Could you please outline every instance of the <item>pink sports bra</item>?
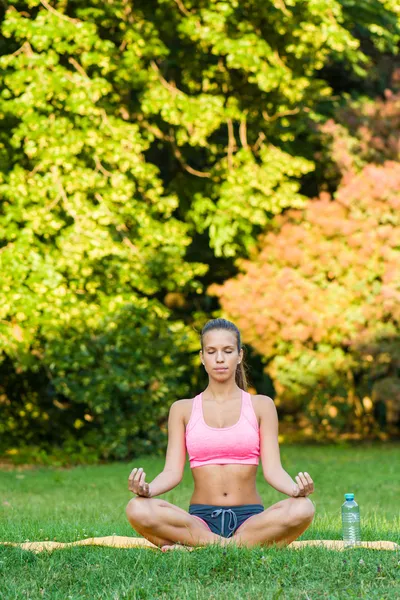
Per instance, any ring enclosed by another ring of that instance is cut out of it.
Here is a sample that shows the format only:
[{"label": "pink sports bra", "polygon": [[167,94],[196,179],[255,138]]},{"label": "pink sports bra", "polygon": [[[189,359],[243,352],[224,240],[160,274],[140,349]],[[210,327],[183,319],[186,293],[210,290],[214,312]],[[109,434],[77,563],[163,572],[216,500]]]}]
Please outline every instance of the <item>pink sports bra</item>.
[{"label": "pink sports bra", "polygon": [[185,431],[186,448],[189,456],[190,468],[212,464],[249,464],[258,465],[260,456],[260,439],[258,421],[252,403],[250,394],[241,389],[242,400],[241,413],[238,422],[231,427],[217,428],[208,426],[204,420],[202,406],[202,392],[193,399],[192,412]]}]

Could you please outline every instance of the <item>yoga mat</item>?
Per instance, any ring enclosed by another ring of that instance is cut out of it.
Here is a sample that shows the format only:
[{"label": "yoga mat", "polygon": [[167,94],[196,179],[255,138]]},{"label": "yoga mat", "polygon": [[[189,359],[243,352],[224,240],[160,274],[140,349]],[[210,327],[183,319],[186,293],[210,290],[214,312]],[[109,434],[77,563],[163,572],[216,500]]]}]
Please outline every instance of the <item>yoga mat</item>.
[{"label": "yoga mat", "polygon": [[[88,538],[69,543],[65,543],[54,541],[22,542],[24,543],[8,542],[0,542],[0,545],[6,545],[18,547],[35,552],[48,551],[75,546],[102,546],[118,548],[146,548],[156,550],[162,550],[145,538],[138,537],[118,536],[112,536]],[[343,540],[305,540],[303,541],[295,541],[288,545],[287,548],[299,549],[308,546],[324,547],[330,549],[341,551],[345,550]],[[400,550],[400,545],[390,541],[363,541],[358,543],[355,547],[379,550]],[[205,547],[190,547],[182,545],[175,548],[177,550],[181,550],[190,551],[204,548]]]}]

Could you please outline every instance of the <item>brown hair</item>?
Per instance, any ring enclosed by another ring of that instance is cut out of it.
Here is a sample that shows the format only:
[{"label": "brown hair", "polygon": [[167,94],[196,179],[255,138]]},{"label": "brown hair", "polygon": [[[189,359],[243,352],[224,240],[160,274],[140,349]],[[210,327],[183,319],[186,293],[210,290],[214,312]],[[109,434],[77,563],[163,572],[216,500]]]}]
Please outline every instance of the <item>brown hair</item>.
[{"label": "brown hair", "polygon": [[[226,330],[231,331],[235,334],[237,342],[237,349],[239,354],[242,347],[240,332],[234,323],[222,318],[219,318],[208,321],[204,326],[200,335],[202,352],[204,352],[203,343],[203,336],[211,330]],[[243,357],[241,361],[237,366],[235,376],[235,381],[239,388],[240,388],[247,392],[248,384],[246,373],[246,369],[244,352],[245,348],[243,346]]]}]

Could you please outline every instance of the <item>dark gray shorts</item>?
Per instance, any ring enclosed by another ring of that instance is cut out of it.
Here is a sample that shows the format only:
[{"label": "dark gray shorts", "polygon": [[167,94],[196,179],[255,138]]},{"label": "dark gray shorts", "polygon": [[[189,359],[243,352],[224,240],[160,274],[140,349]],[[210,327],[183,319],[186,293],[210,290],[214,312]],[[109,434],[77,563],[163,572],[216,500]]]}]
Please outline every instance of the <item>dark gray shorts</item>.
[{"label": "dark gray shorts", "polygon": [[251,504],[235,506],[220,506],[204,504],[191,504],[189,507],[189,514],[199,518],[208,525],[209,529],[214,533],[226,537],[231,537],[244,522],[250,517],[260,513],[265,510],[264,506],[260,504]]}]

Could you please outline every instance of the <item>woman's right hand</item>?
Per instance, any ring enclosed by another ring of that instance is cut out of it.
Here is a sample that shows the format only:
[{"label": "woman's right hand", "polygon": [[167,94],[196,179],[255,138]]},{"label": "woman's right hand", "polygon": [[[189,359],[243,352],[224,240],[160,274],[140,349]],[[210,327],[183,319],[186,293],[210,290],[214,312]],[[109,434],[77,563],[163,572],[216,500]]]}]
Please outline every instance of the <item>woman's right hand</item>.
[{"label": "woman's right hand", "polygon": [[296,484],[293,490],[292,497],[306,497],[310,494],[314,492],[314,483],[310,475],[306,472],[301,472],[295,477],[296,481]]},{"label": "woman's right hand", "polygon": [[151,495],[149,483],[145,483],[145,478],[146,474],[143,470],[143,468],[134,468],[131,473],[128,479],[128,490],[140,496],[147,497],[151,497]]}]

